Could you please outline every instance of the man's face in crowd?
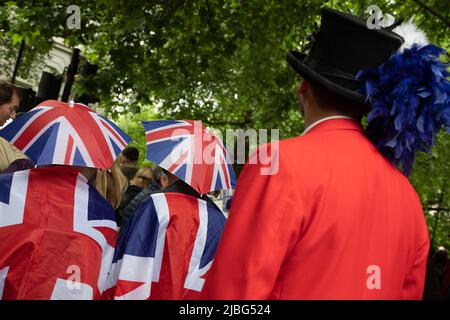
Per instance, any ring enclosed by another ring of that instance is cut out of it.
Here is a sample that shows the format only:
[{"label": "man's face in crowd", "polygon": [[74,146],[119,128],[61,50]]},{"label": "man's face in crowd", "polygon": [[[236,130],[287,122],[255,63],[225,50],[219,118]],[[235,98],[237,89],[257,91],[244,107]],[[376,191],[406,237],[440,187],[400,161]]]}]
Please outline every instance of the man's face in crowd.
[{"label": "man's face in crowd", "polygon": [[10,101],[0,106],[0,126],[3,126],[8,119],[10,118],[15,119],[17,109],[18,109],[20,101],[18,95],[14,93],[13,93],[12,97]]},{"label": "man's face in crowd", "polygon": [[151,169],[144,168],[140,168],[134,178],[130,181],[130,184],[133,185],[143,188],[144,188],[149,185],[149,184],[153,179],[153,177]]}]

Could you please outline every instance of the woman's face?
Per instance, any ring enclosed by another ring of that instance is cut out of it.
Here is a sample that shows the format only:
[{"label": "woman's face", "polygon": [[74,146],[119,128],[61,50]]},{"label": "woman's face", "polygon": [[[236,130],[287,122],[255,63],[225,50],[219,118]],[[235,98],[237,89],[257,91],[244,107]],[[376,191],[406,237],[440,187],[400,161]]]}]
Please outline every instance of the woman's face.
[{"label": "woman's face", "polygon": [[8,119],[10,118],[14,119],[16,114],[16,112],[19,106],[19,99],[18,95],[14,93],[10,101],[0,106],[0,126],[3,126]]}]

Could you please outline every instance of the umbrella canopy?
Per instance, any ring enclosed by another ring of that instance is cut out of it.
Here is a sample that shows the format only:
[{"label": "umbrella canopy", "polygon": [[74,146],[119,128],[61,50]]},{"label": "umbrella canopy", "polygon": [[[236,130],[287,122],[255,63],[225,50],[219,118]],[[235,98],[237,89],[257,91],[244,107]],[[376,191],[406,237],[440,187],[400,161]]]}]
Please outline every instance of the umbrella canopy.
[{"label": "umbrella canopy", "polygon": [[147,153],[147,159],[157,164],[186,182],[201,194],[216,190],[226,189],[230,190],[234,188],[236,183],[236,179],[227,150],[219,139],[202,125],[201,121],[162,120],[160,121],[142,121],[146,133]]},{"label": "umbrella canopy", "polygon": [[105,169],[110,167],[117,156],[131,140],[120,128],[85,105],[77,103],[67,103],[54,100],[47,100],[20,117],[0,131],[0,135],[22,151],[38,165],[59,165],[82,166]]}]

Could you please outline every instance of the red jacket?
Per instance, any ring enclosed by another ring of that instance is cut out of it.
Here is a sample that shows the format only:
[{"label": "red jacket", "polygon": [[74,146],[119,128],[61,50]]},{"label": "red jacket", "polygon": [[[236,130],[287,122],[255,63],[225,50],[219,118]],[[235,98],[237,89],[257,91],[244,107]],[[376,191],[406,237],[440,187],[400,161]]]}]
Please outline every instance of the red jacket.
[{"label": "red jacket", "polygon": [[421,299],[423,290],[429,241],[427,228],[418,196],[406,177],[378,152],[374,146],[365,136],[361,127],[357,122],[347,119],[335,119],[322,122],[310,130],[306,135],[281,141],[278,148],[275,143],[268,146],[278,161],[279,171],[272,175],[260,175],[264,165],[247,163],[239,179],[229,218],[212,267],[206,280],[202,298],[207,299]]}]

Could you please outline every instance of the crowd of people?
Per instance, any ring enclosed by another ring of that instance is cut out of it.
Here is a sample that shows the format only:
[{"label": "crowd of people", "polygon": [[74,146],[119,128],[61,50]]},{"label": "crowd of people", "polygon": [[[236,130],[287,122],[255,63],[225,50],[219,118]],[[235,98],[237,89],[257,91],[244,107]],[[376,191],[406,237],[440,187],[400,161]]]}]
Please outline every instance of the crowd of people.
[{"label": "crowd of people", "polygon": [[[120,204],[116,210],[118,226],[123,226],[135,212],[139,205],[151,196],[151,194],[159,192],[162,189],[166,189],[176,182],[182,183],[177,177],[165,169],[156,165],[154,167],[146,166],[138,167],[139,151],[136,147],[128,147],[122,151],[117,160],[122,172],[128,181],[128,187],[124,193]],[[220,205],[216,200],[222,194],[215,192],[209,192],[204,198],[213,205],[220,208],[220,210],[227,214],[226,206]]]},{"label": "crowd of people", "polygon": [[[114,299],[122,292],[120,273],[114,274],[116,257],[129,247],[135,246],[133,237],[141,234],[139,229],[151,230],[154,222],[141,221],[142,211],[146,209],[145,215],[152,215],[152,208],[147,208],[154,194],[166,194],[166,198],[177,205],[170,212],[170,226],[167,222],[164,233],[175,233],[174,240],[164,242],[166,246],[175,247],[164,260],[170,265],[171,278],[184,278],[190,265],[185,265],[185,256],[195,241],[197,230],[203,222],[196,210],[198,200],[207,208],[208,214],[204,223],[215,225],[207,228],[208,238],[204,246],[211,261],[226,219],[226,215],[213,193],[203,195],[173,174],[159,165],[139,167],[139,150],[132,146],[122,150],[108,168],[99,168],[74,165],[38,165],[8,141],[0,137],[0,193],[5,195],[0,198],[7,206],[0,204],[0,272],[7,271],[0,282],[0,299]],[[20,100],[20,89],[6,82],[0,82],[0,91],[3,99],[0,105],[1,125],[11,120],[17,121],[16,113]],[[54,284],[55,278],[67,278],[67,274],[61,275],[67,264],[81,266],[81,274],[89,274],[88,280],[81,281],[90,290],[82,291],[65,290],[67,286]],[[22,220],[19,227],[12,230],[8,215],[25,213],[15,212],[18,208],[15,204],[21,196],[25,196],[23,212],[29,206],[33,207],[34,220],[46,216],[45,222]],[[99,227],[103,235],[87,230],[94,222],[88,223],[83,227],[67,224],[62,221],[74,221],[82,201],[87,201],[87,217],[99,216]],[[158,299],[182,299],[188,292],[180,292],[181,280],[164,288]],[[86,241],[85,237],[79,234],[78,229],[82,230],[92,237],[92,243],[77,246],[66,261],[56,261],[78,242]],[[39,251],[44,251],[51,263],[46,267],[41,263],[33,264],[32,257]],[[91,188],[88,198],[83,200],[76,194],[70,194],[74,187],[73,179],[77,179],[75,189]],[[146,273],[146,264],[130,266],[137,272]],[[41,285],[27,287],[25,283],[33,283],[38,278],[45,279]],[[21,184],[16,188],[18,180],[29,181],[34,183],[24,188]],[[43,239],[49,233],[53,234],[53,241],[47,244]],[[25,263],[29,264],[30,273],[23,273],[21,266]],[[141,236],[151,242],[155,235],[146,233]],[[143,299],[148,298],[151,290],[142,295],[132,297]],[[130,268],[126,259],[120,263],[123,269]],[[22,239],[19,245],[11,243],[16,236]],[[185,235],[184,244],[177,242],[180,235]],[[153,296],[158,290],[158,286],[152,286]],[[109,207],[100,200],[99,196],[108,201]],[[94,244],[100,245],[101,255],[97,256],[99,247]],[[137,243],[143,248],[147,243]],[[18,262],[17,256],[23,257]],[[161,273],[167,272],[166,267]]]},{"label": "crowd of people", "polygon": [[437,251],[430,249],[428,257],[427,270],[426,277],[424,294],[423,298],[426,300],[450,300],[450,260],[448,256],[447,250],[443,247],[439,247]]}]

